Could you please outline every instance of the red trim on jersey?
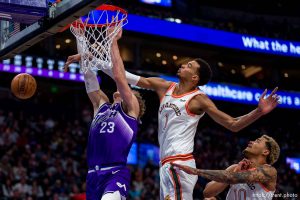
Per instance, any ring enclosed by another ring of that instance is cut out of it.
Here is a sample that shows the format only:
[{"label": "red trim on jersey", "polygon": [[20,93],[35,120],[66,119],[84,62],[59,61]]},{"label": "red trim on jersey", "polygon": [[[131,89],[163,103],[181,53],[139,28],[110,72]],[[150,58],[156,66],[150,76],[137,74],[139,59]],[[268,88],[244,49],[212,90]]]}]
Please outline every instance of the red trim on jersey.
[{"label": "red trim on jersey", "polygon": [[199,94],[197,94],[193,96],[186,102],[185,107],[187,114],[193,117],[197,116],[195,115],[197,114],[192,113],[189,109],[188,107],[189,103],[194,97],[198,95]]},{"label": "red trim on jersey", "polygon": [[171,90],[174,85],[176,85],[176,83],[174,82],[172,82],[168,89],[166,91],[162,98],[161,97],[160,102],[162,102],[167,92]]},{"label": "red trim on jersey", "polygon": [[194,90],[180,95],[177,95],[173,94],[174,90],[172,93],[172,95],[170,95],[174,98],[181,98],[182,97],[193,93],[199,91],[199,88],[198,88]]},{"label": "red trim on jersey", "polygon": [[189,160],[194,159],[193,155],[191,153],[189,154],[181,154],[173,156],[165,157],[165,158],[161,160],[162,165],[164,165],[164,164],[178,160],[185,161]]},{"label": "red trim on jersey", "polygon": [[267,189],[262,183],[258,183],[263,189],[264,191],[269,192],[271,191]]}]

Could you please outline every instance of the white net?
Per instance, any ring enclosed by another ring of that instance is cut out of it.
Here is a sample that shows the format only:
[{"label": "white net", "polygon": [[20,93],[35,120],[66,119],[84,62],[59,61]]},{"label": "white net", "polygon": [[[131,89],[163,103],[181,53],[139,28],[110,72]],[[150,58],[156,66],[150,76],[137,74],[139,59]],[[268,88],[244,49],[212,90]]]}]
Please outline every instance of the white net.
[{"label": "white net", "polygon": [[127,13],[124,13],[119,10],[112,11],[108,10],[98,10],[89,12],[88,17],[83,17],[77,20],[71,25],[70,29],[74,36],[76,37],[78,53],[82,54],[81,55],[81,69],[83,73],[86,73],[88,69],[94,69],[96,68],[100,70],[110,68],[112,67],[111,58],[111,47],[113,39],[127,22]]}]

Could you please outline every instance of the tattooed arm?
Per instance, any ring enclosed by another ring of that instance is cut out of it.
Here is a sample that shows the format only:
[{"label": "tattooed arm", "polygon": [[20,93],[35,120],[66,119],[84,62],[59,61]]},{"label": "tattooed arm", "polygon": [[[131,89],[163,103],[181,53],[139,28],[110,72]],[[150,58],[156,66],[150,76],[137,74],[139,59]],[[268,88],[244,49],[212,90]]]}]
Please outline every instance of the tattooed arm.
[{"label": "tattooed arm", "polygon": [[[204,192],[203,190],[203,195],[205,198],[214,197],[218,195],[218,194],[222,192],[227,188],[229,184],[225,183],[222,183],[214,181],[210,181],[205,187]],[[234,164],[227,168],[226,171],[228,171],[233,172],[238,165],[239,164]]]},{"label": "tattooed arm", "polygon": [[245,171],[239,172],[232,172],[224,170],[207,170],[197,169],[173,163],[173,165],[190,174],[198,175],[205,178],[215,181],[229,184],[246,183],[268,183],[272,181],[275,181],[277,177],[277,172],[275,168],[271,166],[265,165],[258,167],[254,170]]}]

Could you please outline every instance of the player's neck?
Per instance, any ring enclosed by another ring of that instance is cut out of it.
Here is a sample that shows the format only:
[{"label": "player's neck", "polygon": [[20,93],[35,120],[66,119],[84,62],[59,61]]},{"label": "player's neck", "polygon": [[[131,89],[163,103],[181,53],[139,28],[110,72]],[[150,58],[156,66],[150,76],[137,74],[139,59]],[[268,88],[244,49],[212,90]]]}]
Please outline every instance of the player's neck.
[{"label": "player's neck", "polygon": [[264,159],[263,159],[259,157],[254,157],[252,158],[248,158],[251,162],[249,169],[250,168],[255,168],[262,165],[267,164]]},{"label": "player's neck", "polygon": [[196,89],[198,87],[196,87],[190,83],[182,81],[180,81],[178,85],[177,84],[177,88],[176,86],[174,92],[176,95],[179,95],[187,93],[192,91]]}]

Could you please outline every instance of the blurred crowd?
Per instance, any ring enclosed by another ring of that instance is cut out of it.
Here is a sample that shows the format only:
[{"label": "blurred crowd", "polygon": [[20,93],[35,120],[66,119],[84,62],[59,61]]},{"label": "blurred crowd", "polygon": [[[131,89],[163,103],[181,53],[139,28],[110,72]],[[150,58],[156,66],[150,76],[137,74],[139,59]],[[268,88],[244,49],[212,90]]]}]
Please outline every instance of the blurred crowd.
[{"label": "blurred crowd", "polygon": [[68,199],[74,195],[85,191],[86,160],[85,154],[86,134],[87,130],[85,126],[78,121],[58,121],[59,119],[46,118],[42,115],[35,117],[24,116],[24,113],[20,112],[15,113],[11,112],[6,113],[0,112],[0,149],[1,153],[0,174],[0,179],[1,185],[0,196],[4,199]]},{"label": "blurred crowd", "polygon": [[[79,198],[85,191],[85,179],[87,170],[86,161],[86,152],[87,134],[92,115],[90,108],[84,108],[76,118],[63,118],[57,110],[57,115],[49,116],[45,113],[33,115],[21,110],[10,111],[6,110],[0,110],[0,195],[1,199],[38,199],[69,200]],[[286,125],[272,127],[275,122],[268,126],[259,125],[248,129],[239,135],[235,135],[205,118],[200,123],[196,136],[194,154],[198,168],[209,169],[224,169],[230,165],[242,159],[242,151],[249,140],[255,138],[264,133],[271,135],[277,140],[281,147],[281,158],[275,165],[278,171],[277,193],[300,193],[300,176],[286,164],[285,159],[292,152],[299,155],[299,142],[295,139],[300,126],[300,122]],[[133,165],[129,166],[132,174],[131,188],[129,194],[129,199],[136,200],[159,200],[159,169],[157,163],[150,162],[144,167]],[[144,119],[136,141],[157,144],[157,120],[154,108]],[[194,199],[203,199],[202,191],[208,181],[200,177],[194,191]],[[226,194],[225,190],[217,199],[224,199]]]}]

